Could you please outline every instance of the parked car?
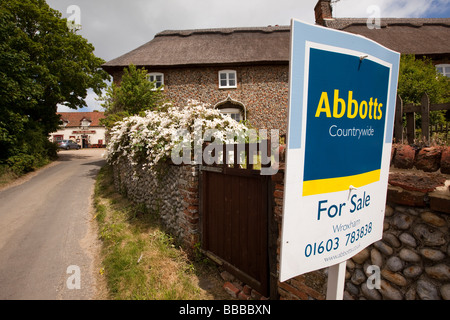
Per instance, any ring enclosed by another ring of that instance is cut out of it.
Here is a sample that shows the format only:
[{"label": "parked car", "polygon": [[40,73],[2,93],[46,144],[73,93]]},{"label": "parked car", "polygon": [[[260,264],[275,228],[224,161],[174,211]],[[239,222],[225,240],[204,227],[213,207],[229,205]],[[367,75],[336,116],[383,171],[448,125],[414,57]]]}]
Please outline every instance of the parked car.
[{"label": "parked car", "polygon": [[62,149],[68,150],[71,149],[77,149],[77,150],[81,148],[81,146],[77,144],[77,143],[72,140],[62,140],[62,141],[58,143],[58,147]]}]

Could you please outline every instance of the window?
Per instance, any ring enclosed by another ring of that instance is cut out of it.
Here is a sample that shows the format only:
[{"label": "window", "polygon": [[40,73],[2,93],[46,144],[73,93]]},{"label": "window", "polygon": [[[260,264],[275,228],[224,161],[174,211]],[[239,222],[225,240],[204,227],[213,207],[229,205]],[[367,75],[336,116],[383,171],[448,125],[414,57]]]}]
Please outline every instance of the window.
[{"label": "window", "polygon": [[150,73],[146,76],[148,76],[148,80],[151,82],[154,82],[155,80],[155,91],[157,88],[161,88],[161,90],[163,90],[164,80],[164,74],[162,73]]},{"label": "window", "polygon": [[239,122],[243,119],[241,111],[239,108],[222,108],[224,109],[219,109],[222,114],[229,116],[236,121]]},{"label": "window", "polygon": [[232,70],[221,70],[223,71],[219,71],[219,88],[237,88],[237,82],[236,71]]},{"label": "window", "polygon": [[436,67],[437,71],[447,77],[450,77],[450,64],[438,64],[440,65],[436,65]]},{"label": "window", "polygon": [[63,135],[54,135],[53,137],[53,141],[56,142],[61,142],[63,139]]},{"label": "window", "polygon": [[246,110],[245,105],[238,101],[232,99],[230,95],[229,93],[228,96],[225,100],[221,101],[214,106],[214,108],[218,110],[223,114],[228,116],[238,122],[247,120],[246,119]]}]

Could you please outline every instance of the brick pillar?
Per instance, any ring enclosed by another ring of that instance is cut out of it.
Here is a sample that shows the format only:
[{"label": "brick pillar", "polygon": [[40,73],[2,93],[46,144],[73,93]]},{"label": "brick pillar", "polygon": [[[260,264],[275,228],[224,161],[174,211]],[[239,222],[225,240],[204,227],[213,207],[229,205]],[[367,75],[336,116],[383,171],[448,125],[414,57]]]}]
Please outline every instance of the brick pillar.
[{"label": "brick pillar", "polygon": [[183,206],[184,219],[185,225],[183,226],[184,230],[184,241],[188,249],[194,249],[195,244],[199,242],[200,238],[199,213],[199,177],[198,166],[187,165],[182,167],[184,173],[184,177],[183,181],[180,185],[181,191],[183,198],[182,202]]},{"label": "brick pillar", "polygon": [[[284,282],[276,281],[277,293],[281,300],[308,300],[310,299],[321,300],[325,299],[326,284],[327,278],[322,269],[298,276]],[[273,188],[273,220],[278,226],[278,238],[276,251],[277,259],[276,257],[277,265],[275,269],[279,275],[279,265],[281,238],[281,232],[283,208],[284,187],[285,167],[284,158],[285,145],[280,146],[280,164],[278,173],[271,177]],[[274,295],[271,292],[271,299]]]},{"label": "brick pillar", "polygon": [[323,25],[325,25],[325,19],[332,19],[332,13],[331,0],[319,0],[316,5],[314,9],[315,13],[315,18],[316,24]]}]

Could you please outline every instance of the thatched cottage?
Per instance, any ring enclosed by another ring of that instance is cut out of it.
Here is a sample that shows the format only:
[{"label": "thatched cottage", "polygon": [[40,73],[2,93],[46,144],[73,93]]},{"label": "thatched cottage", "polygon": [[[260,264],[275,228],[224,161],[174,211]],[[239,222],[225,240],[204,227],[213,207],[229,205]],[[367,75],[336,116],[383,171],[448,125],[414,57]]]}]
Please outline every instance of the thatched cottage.
[{"label": "thatched cottage", "polygon": [[104,64],[103,68],[113,76],[115,82],[119,82],[123,68],[131,64],[147,68],[151,80],[157,80],[157,85],[164,84],[164,93],[177,106],[183,107],[188,99],[193,99],[207,103],[238,120],[248,119],[256,128],[285,128],[287,115],[290,28],[274,26],[257,28],[233,28],[190,30],[166,31],[157,34],[153,40],[126,54]]},{"label": "thatched cottage", "polygon": [[[119,84],[123,68],[131,64],[146,68],[152,81],[156,80],[158,86],[163,85],[166,96],[177,106],[183,107],[188,99],[194,99],[211,105],[237,120],[247,119],[256,128],[279,129],[281,134],[285,133],[287,125],[290,31],[290,26],[270,26],[266,27],[205,29],[191,30],[168,30],[160,32],[150,41],[134,50],[104,64],[103,68],[113,76],[115,82]],[[450,36],[450,19],[400,19],[394,18],[380,19],[380,28],[368,28],[367,19],[341,18],[332,18],[331,0],[319,0],[315,8],[316,23],[326,27],[362,35],[374,40],[391,49],[407,54],[415,54],[420,57],[427,56],[432,58],[441,72],[450,75],[450,47],[448,43]]]},{"label": "thatched cottage", "polygon": [[[158,86],[164,85],[165,94],[176,106],[183,107],[189,98],[207,103],[238,120],[247,119],[257,128],[278,129],[284,134],[287,128],[287,119],[289,80],[290,26],[270,26],[268,27],[204,29],[198,30],[169,30],[158,33],[154,39],[134,50],[104,64],[103,68],[112,75],[116,83],[120,83],[123,69],[131,64],[148,69],[149,80],[155,81]],[[272,198],[261,192],[261,199],[269,198],[268,213],[261,209],[249,210],[256,207],[254,198],[248,208],[239,212],[242,217],[250,211],[260,213],[259,224],[249,224],[258,236],[249,236],[245,227],[233,231],[233,235],[239,232],[246,235],[245,241],[228,241],[227,248],[233,246],[231,252],[245,255],[250,251],[255,257],[257,252],[264,252],[267,256],[260,254],[261,260],[250,258],[252,271],[233,265],[233,258],[218,254],[227,266],[235,271],[247,284],[250,273],[255,278],[251,286],[260,291],[253,283],[264,283],[262,294],[270,294],[270,298],[295,299],[324,299],[322,275],[301,276],[284,283],[277,282],[278,236],[283,199],[283,172],[271,177]],[[396,51],[432,57],[437,65],[450,64],[450,49],[448,45],[450,19],[380,19],[380,29],[367,27],[367,19],[336,19],[332,17],[332,9],[330,0],[319,0],[315,8],[316,23],[322,26],[364,35]],[[208,198],[223,204],[221,194],[239,194],[244,189],[232,188],[232,184],[220,183],[215,180],[209,180],[192,171],[180,171],[183,183],[189,190],[184,193],[184,200],[191,207],[183,213],[189,223],[189,241],[197,241],[197,230],[205,236],[205,224],[209,220],[223,235],[233,228],[221,218],[216,220],[206,217],[208,206],[203,202]],[[251,242],[257,250],[243,250],[241,246]],[[253,195],[267,188],[247,188]],[[184,182],[187,173],[192,178],[188,184]],[[201,184],[201,194],[196,192]],[[215,243],[221,243],[218,238],[214,238]],[[232,239],[230,231],[226,239]],[[325,73],[323,77],[334,76]]]}]

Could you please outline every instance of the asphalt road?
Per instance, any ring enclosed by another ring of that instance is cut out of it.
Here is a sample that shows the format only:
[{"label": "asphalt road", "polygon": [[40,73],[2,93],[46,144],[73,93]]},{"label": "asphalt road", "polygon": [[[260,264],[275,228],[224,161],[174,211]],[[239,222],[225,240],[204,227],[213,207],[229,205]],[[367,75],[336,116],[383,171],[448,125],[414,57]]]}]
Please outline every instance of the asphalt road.
[{"label": "asphalt road", "polygon": [[98,246],[91,208],[92,195],[96,176],[99,170],[106,162],[100,157],[104,149],[67,150],[59,152],[59,160],[34,174],[23,181],[0,191],[0,300],[11,299],[18,300],[27,299],[62,300],[71,299],[94,299],[97,292],[94,259]]}]

